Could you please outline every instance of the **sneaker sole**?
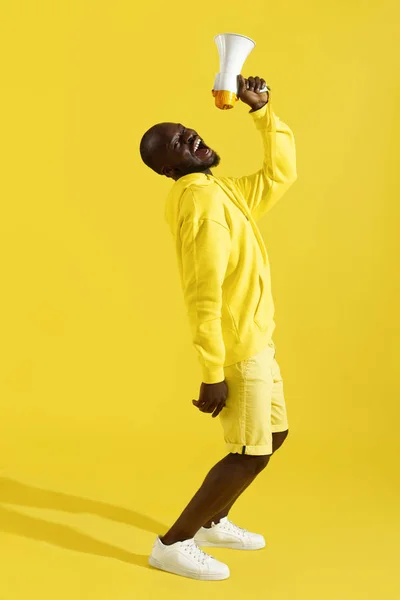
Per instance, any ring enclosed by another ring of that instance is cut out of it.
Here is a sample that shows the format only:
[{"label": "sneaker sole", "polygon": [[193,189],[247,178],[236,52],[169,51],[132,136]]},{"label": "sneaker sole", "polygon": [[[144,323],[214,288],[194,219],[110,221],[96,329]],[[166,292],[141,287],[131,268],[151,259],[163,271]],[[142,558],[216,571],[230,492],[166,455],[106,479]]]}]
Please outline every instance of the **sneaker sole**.
[{"label": "sneaker sole", "polygon": [[148,562],[151,566],[160,570],[174,574],[194,579],[201,580],[213,581],[218,580],[223,580],[228,579],[230,575],[229,571],[227,575],[213,574],[211,573],[203,575],[194,572],[176,569],[174,570],[163,565],[153,557],[151,555]]},{"label": "sneaker sole", "polygon": [[220,543],[216,543],[205,541],[204,542],[196,538],[195,539],[197,544],[202,547],[216,547],[233,549],[242,550],[256,550],[264,548],[266,545],[265,541],[263,545],[257,544],[250,546],[243,546],[238,543],[232,542]]}]

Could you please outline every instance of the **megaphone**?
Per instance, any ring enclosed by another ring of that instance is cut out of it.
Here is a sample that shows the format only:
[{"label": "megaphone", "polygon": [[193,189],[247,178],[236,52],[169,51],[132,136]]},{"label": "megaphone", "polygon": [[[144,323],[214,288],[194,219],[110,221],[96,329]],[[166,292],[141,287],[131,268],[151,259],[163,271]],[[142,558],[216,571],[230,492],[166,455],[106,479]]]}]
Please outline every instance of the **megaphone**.
[{"label": "megaphone", "polygon": [[[233,108],[238,98],[238,76],[241,72],[244,63],[248,56],[255,46],[255,42],[251,38],[239,34],[229,33],[217,34],[214,39],[219,53],[220,61],[220,71],[216,76],[212,93],[215,98],[215,105],[220,109],[225,110]],[[259,92],[265,92],[269,89],[265,87]]]}]

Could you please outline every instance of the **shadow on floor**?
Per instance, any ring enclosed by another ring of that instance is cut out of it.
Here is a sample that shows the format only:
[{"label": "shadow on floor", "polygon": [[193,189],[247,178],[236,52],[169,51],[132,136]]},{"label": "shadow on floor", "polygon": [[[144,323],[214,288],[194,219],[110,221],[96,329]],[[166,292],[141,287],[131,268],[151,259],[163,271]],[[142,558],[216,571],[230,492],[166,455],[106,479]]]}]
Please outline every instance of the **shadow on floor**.
[{"label": "shadow on floor", "polygon": [[[13,505],[58,510],[71,513],[89,513],[121,523],[137,527],[155,534],[162,535],[168,528],[163,524],[151,518],[131,510],[110,504],[59,492],[37,488],[6,478],[0,478],[0,502]],[[39,518],[28,516],[4,507],[0,507],[0,531],[42,541],[74,551],[116,559],[131,564],[148,568],[148,555],[134,554],[91,537],[67,525],[52,523]]]}]

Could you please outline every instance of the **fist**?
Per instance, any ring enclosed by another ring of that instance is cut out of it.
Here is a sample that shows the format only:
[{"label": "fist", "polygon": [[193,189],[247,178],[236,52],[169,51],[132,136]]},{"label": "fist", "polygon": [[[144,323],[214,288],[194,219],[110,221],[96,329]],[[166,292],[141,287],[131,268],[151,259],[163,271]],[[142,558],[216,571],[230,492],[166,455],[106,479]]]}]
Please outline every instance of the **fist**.
[{"label": "fist", "polygon": [[266,88],[266,81],[258,76],[245,79],[242,75],[238,75],[238,98],[250,106],[254,110],[260,108],[268,102],[269,96],[269,91],[260,93],[260,89]]},{"label": "fist", "polygon": [[201,383],[199,400],[192,400],[193,405],[197,407],[201,412],[212,413],[212,417],[215,418],[225,406],[228,393],[228,387],[225,380],[221,382],[212,384]]}]

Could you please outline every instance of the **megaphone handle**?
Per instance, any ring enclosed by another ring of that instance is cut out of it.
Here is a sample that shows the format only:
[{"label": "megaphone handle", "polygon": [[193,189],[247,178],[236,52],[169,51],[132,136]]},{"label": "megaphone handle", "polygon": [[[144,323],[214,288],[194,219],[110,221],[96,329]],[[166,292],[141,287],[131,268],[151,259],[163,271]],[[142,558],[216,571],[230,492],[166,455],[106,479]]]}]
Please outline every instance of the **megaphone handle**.
[{"label": "megaphone handle", "polygon": [[260,89],[258,93],[265,93],[269,91],[269,89],[267,85],[266,85],[261,89]]}]

